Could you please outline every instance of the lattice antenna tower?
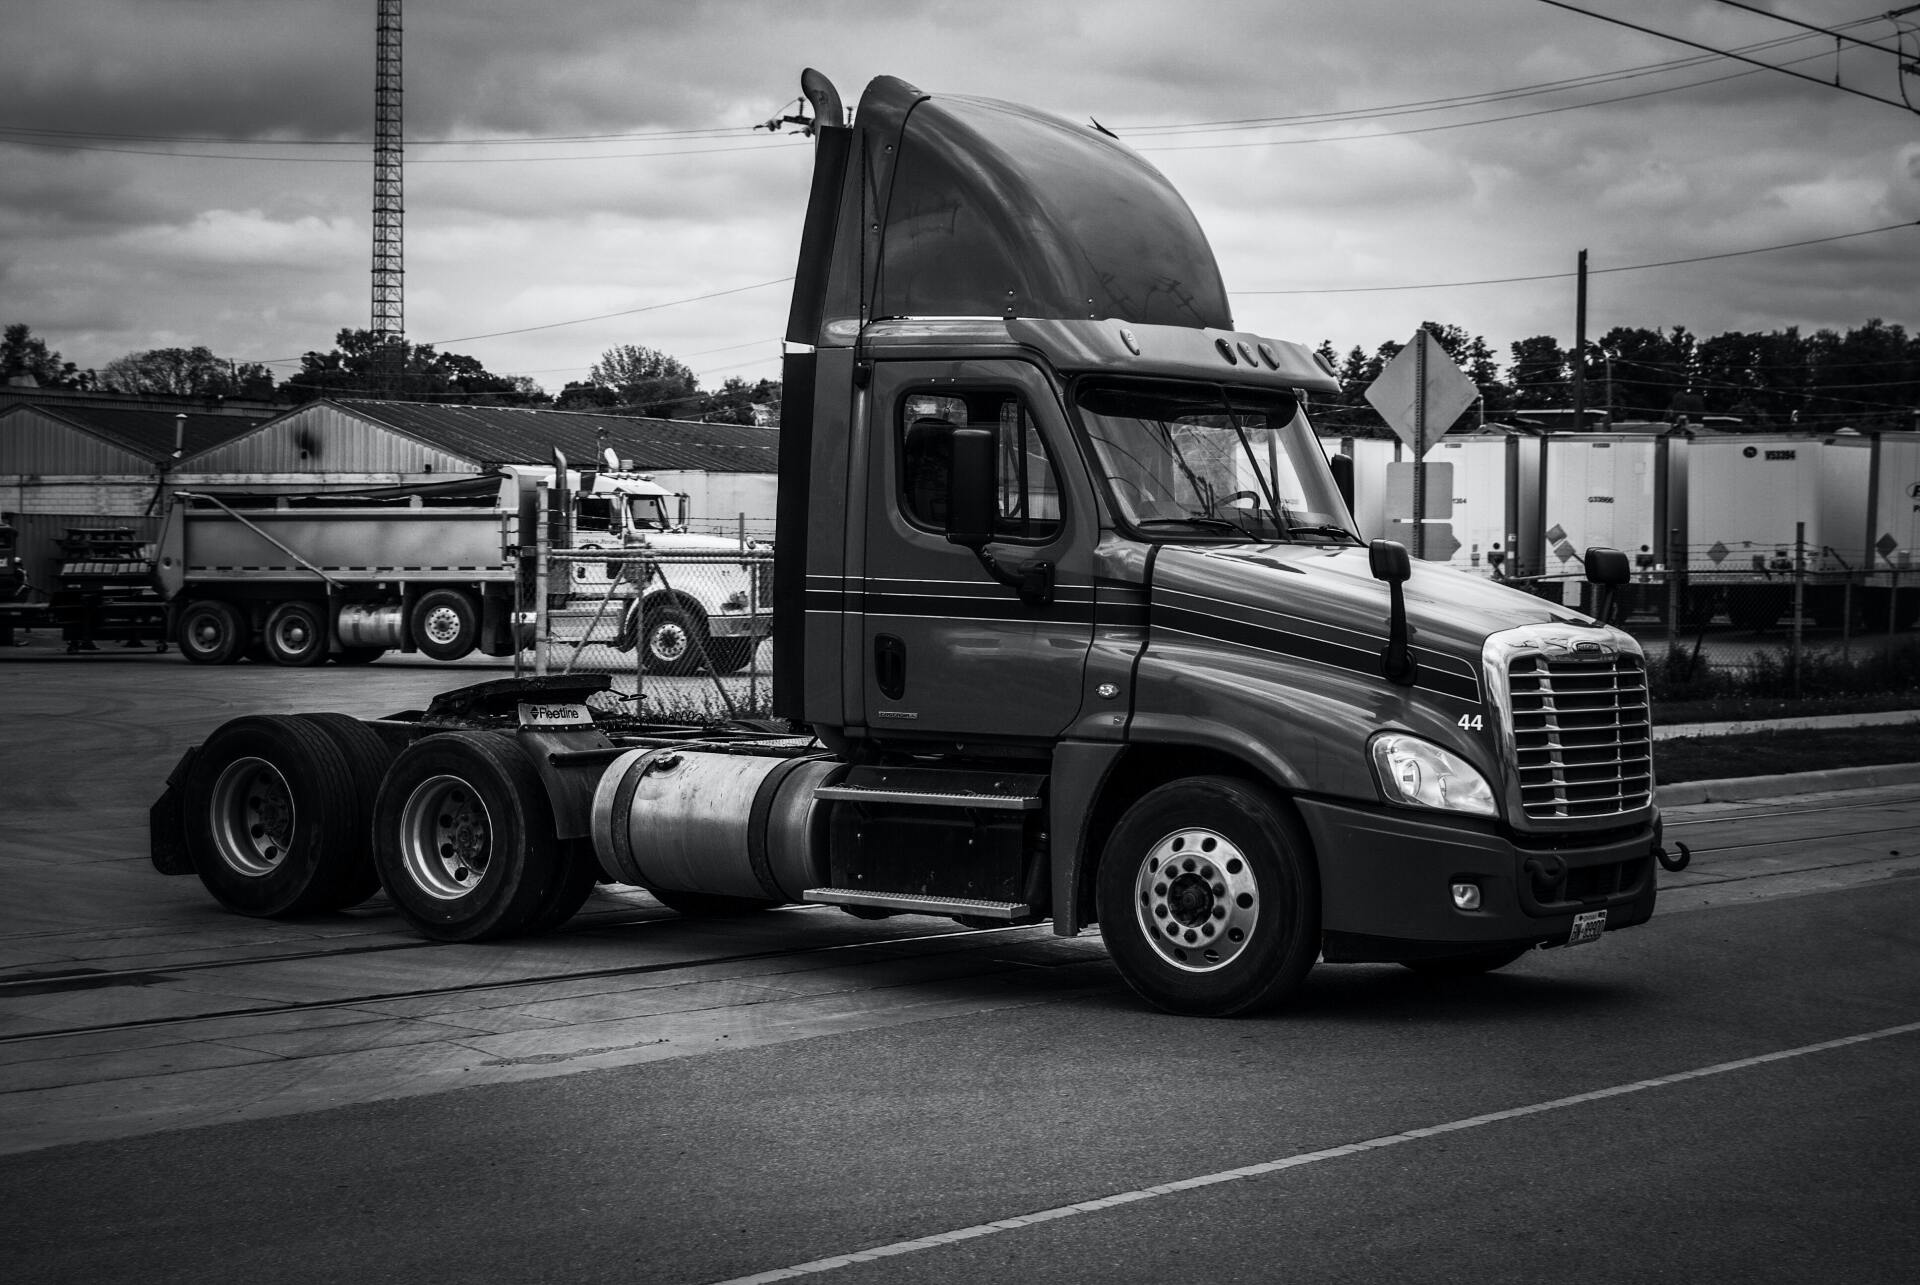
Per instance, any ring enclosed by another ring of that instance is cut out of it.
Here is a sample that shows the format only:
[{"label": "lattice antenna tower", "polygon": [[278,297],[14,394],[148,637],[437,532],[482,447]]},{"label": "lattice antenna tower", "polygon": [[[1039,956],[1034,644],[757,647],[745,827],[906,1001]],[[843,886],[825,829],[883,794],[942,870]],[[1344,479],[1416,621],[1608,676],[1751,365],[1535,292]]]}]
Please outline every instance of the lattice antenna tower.
[{"label": "lattice antenna tower", "polygon": [[389,396],[398,390],[405,358],[403,235],[404,230],[401,0],[378,0],[376,58],[376,121],[374,151],[374,185],[371,330],[375,345],[375,373],[379,392]]}]

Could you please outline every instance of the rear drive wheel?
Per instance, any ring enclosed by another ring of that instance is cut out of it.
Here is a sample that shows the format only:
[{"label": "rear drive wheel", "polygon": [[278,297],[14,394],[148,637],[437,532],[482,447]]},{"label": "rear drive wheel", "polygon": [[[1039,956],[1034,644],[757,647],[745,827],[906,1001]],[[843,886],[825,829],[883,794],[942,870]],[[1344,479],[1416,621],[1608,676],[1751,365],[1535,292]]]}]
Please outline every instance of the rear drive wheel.
[{"label": "rear drive wheel", "polygon": [[1103,850],[1096,888],[1100,925],[1108,949],[1124,977],[1145,1000],[1169,1012],[1224,1017],[1276,1004],[1298,988],[1318,954],[1319,933],[1317,873],[1306,838],[1272,795],[1256,785],[1228,777],[1198,777],[1165,784],[1147,793],[1123,815]]},{"label": "rear drive wheel", "polygon": [[262,632],[262,641],[268,657],[280,666],[309,667],[324,663],[327,655],[328,633],[324,606],[296,599],[277,605],[268,616]]},{"label": "rear drive wheel", "polygon": [[218,901],[237,912],[262,917],[295,915],[337,909],[363,899],[371,891],[366,878],[366,797],[356,789],[356,776],[344,752],[326,730],[303,719],[283,716],[250,716],[229,721],[209,736],[191,766],[184,788],[188,852],[198,876]]},{"label": "rear drive wheel", "polygon": [[342,755],[353,778],[353,797],[356,809],[352,832],[356,840],[353,858],[341,869],[339,909],[360,903],[380,890],[379,878],[371,855],[371,820],[373,804],[394,754],[389,745],[362,720],[338,712],[303,713],[297,717],[317,728],[330,739]]},{"label": "rear drive wheel", "polygon": [[374,859],[383,886],[401,914],[424,935],[441,941],[470,941],[505,938],[533,931],[569,872],[554,834],[551,809],[538,774],[510,735],[456,731],[428,737],[403,750],[388,769],[373,810]]},{"label": "rear drive wheel", "polygon": [[1530,946],[1522,945],[1447,957],[1403,961],[1403,966],[1422,975],[1441,977],[1471,976],[1495,971],[1515,962],[1530,951]]},{"label": "rear drive wheel", "polygon": [[411,626],[416,645],[422,654],[441,661],[457,661],[471,653],[477,644],[479,631],[479,611],[470,595],[455,589],[437,589],[424,594],[416,603],[411,616]]},{"label": "rear drive wheel", "polygon": [[190,603],[180,617],[177,645],[189,661],[200,664],[228,664],[237,660],[247,642],[247,631],[241,614],[232,604],[216,599],[204,599]]}]

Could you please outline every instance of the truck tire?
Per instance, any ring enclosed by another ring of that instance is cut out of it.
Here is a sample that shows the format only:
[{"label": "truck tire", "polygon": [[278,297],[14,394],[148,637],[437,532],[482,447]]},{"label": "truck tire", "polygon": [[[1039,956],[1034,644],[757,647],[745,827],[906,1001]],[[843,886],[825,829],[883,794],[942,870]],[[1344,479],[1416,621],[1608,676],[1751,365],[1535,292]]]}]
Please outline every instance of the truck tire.
[{"label": "truck tire", "polygon": [[328,630],[325,606],[302,600],[290,600],[276,605],[266,619],[262,632],[262,641],[268,658],[277,664],[289,667],[309,667],[323,664],[327,658]]},{"label": "truck tire", "polygon": [[708,643],[705,621],[699,614],[676,602],[668,602],[647,607],[639,643],[646,672],[668,676],[684,676],[700,673],[706,668]]},{"label": "truck tire", "polygon": [[182,654],[191,662],[199,664],[229,664],[238,660],[249,640],[244,618],[232,604],[215,598],[192,601],[181,615],[176,642]]},{"label": "truck tire", "polygon": [[510,734],[454,732],[425,737],[400,752],[386,773],[373,809],[373,852],[381,883],[398,911],[422,934],[435,940],[465,942],[513,937],[535,930],[543,911],[552,912],[557,888],[570,873],[562,845],[554,838],[551,808],[539,776]]},{"label": "truck tire", "polygon": [[282,917],[339,909],[363,899],[371,891],[365,878],[367,798],[356,789],[356,776],[347,756],[325,729],[299,717],[249,716],[227,721],[206,740],[193,762],[184,785],[184,825],[189,856],[200,879],[214,897],[230,909],[256,917]]},{"label": "truck tire", "polygon": [[1438,977],[1457,977],[1478,975],[1498,970],[1518,960],[1533,948],[1528,945],[1519,945],[1455,956],[1403,961],[1403,966],[1422,975]]},{"label": "truck tire", "polygon": [[1104,848],[1097,876],[1096,899],[1104,942],[1123,976],[1145,1000],[1166,1011],[1185,1015],[1228,1016],[1274,1006],[1296,990],[1314,963],[1319,949],[1319,894],[1316,869],[1306,837],[1271,793],[1256,785],[1230,777],[1208,776],[1174,781],[1151,790],[1123,814]]},{"label": "truck tire", "polygon": [[709,638],[707,644],[708,654],[716,673],[725,674],[737,673],[749,665],[759,640],[752,638]]},{"label": "truck tire", "polygon": [[479,611],[470,594],[454,589],[435,589],[421,596],[413,608],[410,625],[419,652],[435,660],[452,661],[462,659],[474,650],[478,642],[480,619]]},{"label": "truck tire", "polygon": [[394,754],[386,742],[360,719],[338,712],[303,713],[295,716],[320,730],[338,748],[353,778],[353,798],[357,811],[351,829],[358,842],[352,857],[338,872],[341,899],[337,904],[340,909],[365,901],[381,888],[371,853],[371,815],[374,801]]}]

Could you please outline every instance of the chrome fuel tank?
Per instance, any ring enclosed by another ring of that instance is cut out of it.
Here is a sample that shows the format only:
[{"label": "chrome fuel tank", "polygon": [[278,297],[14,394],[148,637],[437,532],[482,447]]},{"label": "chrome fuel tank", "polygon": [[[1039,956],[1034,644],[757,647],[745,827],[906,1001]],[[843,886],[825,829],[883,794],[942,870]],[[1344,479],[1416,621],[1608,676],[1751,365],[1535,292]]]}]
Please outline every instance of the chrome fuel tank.
[{"label": "chrome fuel tank", "polygon": [[827,882],[827,806],[815,802],[814,790],[839,778],[847,764],[826,756],[784,757],[733,754],[668,747],[632,750],[615,760],[601,778],[594,797],[592,831],[599,862],[608,877],[648,888],[777,901],[798,901],[803,890]]}]

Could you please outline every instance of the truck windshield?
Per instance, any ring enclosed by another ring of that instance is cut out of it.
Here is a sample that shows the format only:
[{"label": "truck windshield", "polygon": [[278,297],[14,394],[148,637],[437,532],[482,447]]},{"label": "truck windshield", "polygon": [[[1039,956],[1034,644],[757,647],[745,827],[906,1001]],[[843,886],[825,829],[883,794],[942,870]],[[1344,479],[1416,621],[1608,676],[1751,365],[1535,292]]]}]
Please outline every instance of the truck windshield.
[{"label": "truck windshield", "polygon": [[1358,542],[1350,516],[1334,485],[1321,450],[1292,396],[1204,384],[1101,381],[1081,384],[1074,398],[1080,424],[1092,446],[1120,522],[1142,534],[1157,538]]}]

